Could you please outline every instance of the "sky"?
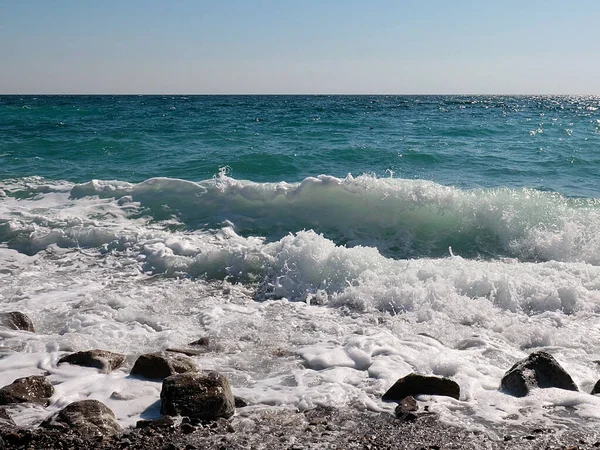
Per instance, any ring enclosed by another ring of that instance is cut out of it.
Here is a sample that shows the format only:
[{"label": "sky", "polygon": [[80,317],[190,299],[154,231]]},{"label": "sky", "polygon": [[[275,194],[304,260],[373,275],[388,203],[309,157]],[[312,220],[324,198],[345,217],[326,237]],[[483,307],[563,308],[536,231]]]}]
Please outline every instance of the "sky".
[{"label": "sky", "polygon": [[125,93],[230,94],[243,93],[286,94],[600,94],[600,40],[599,35],[600,1],[594,0],[471,0],[169,0],[0,0],[0,93],[60,94]]}]

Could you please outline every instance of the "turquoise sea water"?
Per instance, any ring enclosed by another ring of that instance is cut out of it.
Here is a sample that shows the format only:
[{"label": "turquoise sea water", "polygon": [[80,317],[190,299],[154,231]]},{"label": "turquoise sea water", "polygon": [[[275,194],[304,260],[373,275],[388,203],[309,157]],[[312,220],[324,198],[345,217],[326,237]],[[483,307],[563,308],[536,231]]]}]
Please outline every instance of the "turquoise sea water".
[{"label": "turquoise sea water", "polygon": [[[600,195],[600,99],[593,97],[363,96],[0,96],[0,178],[12,184],[37,176],[36,183],[65,182],[77,185],[70,196],[134,197],[158,221],[174,217],[185,229],[220,229],[224,221],[232,222],[239,234],[277,240],[289,232],[313,229],[340,244],[373,246],[392,258],[447,255],[449,246],[464,257],[515,257],[525,260],[600,261],[600,256],[591,256],[596,249],[597,199]],[[40,189],[29,184],[26,189],[8,189],[9,196],[28,196]],[[115,184],[101,187],[88,185],[93,179]],[[282,194],[272,183],[291,183]],[[557,246],[556,237],[570,242]],[[125,187],[118,183],[142,183]],[[325,175],[316,183],[310,180]]]},{"label": "turquoise sea water", "polygon": [[82,182],[94,179],[114,179],[137,182],[153,177],[170,177],[198,181],[211,177],[227,165],[231,177],[259,182],[297,181],[321,174],[343,177],[350,173],[356,176],[364,173],[410,179],[423,179],[464,188],[505,186],[534,188],[576,197],[598,197],[600,183],[600,99],[595,97],[413,96],[1,96],[0,101],[0,178],[33,176]]}]

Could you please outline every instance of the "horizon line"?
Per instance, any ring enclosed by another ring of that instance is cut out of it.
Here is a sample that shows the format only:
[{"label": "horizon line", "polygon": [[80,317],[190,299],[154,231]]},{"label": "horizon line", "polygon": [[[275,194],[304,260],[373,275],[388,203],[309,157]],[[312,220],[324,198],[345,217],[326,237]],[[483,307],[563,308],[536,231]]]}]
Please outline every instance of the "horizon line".
[{"label": "horizon line", "polygon": [[0,96],[95,96],[101,96],[105,95],[110,96],[583,96],[600,97],[600,94],[586,93],[334,93],[262,93],[258,92],[254,93],[172,93],[168,92],[162,93],[122,93],[100,92],[80,93],[82,92],[70,93],[65,92],[47,93],[42,93],[19,92],[15,93],[0,93]]}]

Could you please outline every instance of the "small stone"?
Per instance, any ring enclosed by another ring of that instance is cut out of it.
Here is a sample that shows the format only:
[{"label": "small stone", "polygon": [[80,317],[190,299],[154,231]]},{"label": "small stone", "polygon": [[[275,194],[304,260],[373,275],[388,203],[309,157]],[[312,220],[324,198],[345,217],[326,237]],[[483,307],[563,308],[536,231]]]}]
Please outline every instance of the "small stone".
[{"label": "small stone", "polygon": [[191,372],[173,375],[164,380],[161,392],[161,413],[169,415],[183,415],[202,420],[215,420],[221,417],[229,418],[234,414],[235,408],[234,398],[227,380],[223,375],[213,371],[205,371],[201,372]]},{"label": "small stone", "polygon": [[125,355],[102,350],[88,350],[74,353],[63,357],[58,361],[58,365],[66,363],[88,367],[98,368],[104,373],[108,373],[117,368],[125,361]]},{"label": "small stone", "polygon": [[417,411],[418,409],[418,405],[416,400],[412,396],[408,396],[403,399],[400,404],[401,407],[404,412],[408,412]]},{"label": "small stone", "polygon": [[413,412],[403,412],[401,409],[400,405],[398,405],[395,410],[395,417],[400,420],[405,421],[409,421],[416,420],[419,416]]},{"label": "small stone", "polygon": [[513,365],[505,374],[501,381],[500,389],[507,394],[519,397],[525,396],[534,388],[557,388],[574,391],[579,390],[570,376],[551,355],[545,352],[540,351],[532,353],[526,358]]},{"label": "small stone", "polygon": [[183,354],[187,356],[197,356],[205,353],[205,351],[200,350],[196,349],[176,348],[168,348],[164,351],[175,353],[178,353]]},{"label": "small stone", "polygon": [[182,423],[181,425],[181,429],[182,433],[186,434],[190,434],[196,431],[198,429],[189,423]]},{"label": "small stone", "polygon": [[49,404],[49,398],[54,394],[54,388],[50,382],[43,376],[30,376],[17,379],[12,384],[5,386],[0,389],[0,405],[26,402],[40,404],[46,406]]},{"label": "small stone", "polygon": [[141,355],[136,361],[131,371],[131,375],[144,377],[151,379],[162,379],[175,374],[188,372],[198,370],[195,364],[190,358],[180,355],[161,352],[146,354]]},{"label": "small stone", "polygon": [[450,379],[431,376],[426,376],[413,373],[397,380],[395,384],[382,396],[383,401],[400,401],[409,396],[426,395],[435,395],[448,396],[457,399],[460,397],[460,388],[458,384]]},{"label": "small stone", "polygon": [[115,391],[111,393],[110,398],[110,399],[115,400],[121,400],[125,401],[126,400],[131,400],[135,399],[135,396],[131,394],[126,394],[121,392]]},{"label": "small stone", "polygon": [[43,421],[40,427],[47,429],[55,429],[72,432],[85,436],[101,436],[118,434],[122,432],[122,428],[118,423],[114,414],[107,406],[96,400],[82,400],[84,401],[73,402],[58,412],[52,415]]},{"label": "small stone", "polygon": [[243,398],[242,397],[234,396],[235,407],[238,408],[242,408],[248,406],[248,402]]},{"label": "small stone", "polygon": [[395,413],[396,418],[406,421],[414,420],[418,417],[415,413],[418,409],[418,405],[416,401],[412,396],[409,396],[404,398],[396,408]]},{"label": "small stone", "polygon": [[32,332],[36,332],[35,331],[33,324],[30,318],[26,315],[20,312],[15,311],[15,312],[0,313],[0,324],[9,329],[16,330],[20,330]]},{"label": "small stone", "polygon": [[210,339],[208,336],[204,336],[195,341],[189,343],[189,345],[197,346],[201,346],[208,347],[210,343]]},{"label": "small stone", "polygon": [[152,422],[152,420],[146,419],[141,419],[136,422],[136,429],[143,429],[149,427]]},{"label": "small stone", "polygon": [[156,430],[163,429],[174,429],[175,424],[173,418],[169,416],[164,416],[156,419],[144,420],[140,420],[136,422],[136,428],[140,429],[141,428],[145,428],[150,427]]}]

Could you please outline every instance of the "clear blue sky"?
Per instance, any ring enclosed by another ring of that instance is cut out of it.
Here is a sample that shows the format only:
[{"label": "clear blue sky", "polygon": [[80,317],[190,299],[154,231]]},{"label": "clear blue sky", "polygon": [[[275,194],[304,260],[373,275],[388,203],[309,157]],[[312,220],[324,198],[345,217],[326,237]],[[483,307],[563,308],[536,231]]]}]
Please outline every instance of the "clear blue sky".
[{"label": "clear blue sky", "polygon": [[89,0],[0,0],[0,93],[519,93],[600,94],[600,0],[471,0],[371,0],[209,0]]}]

